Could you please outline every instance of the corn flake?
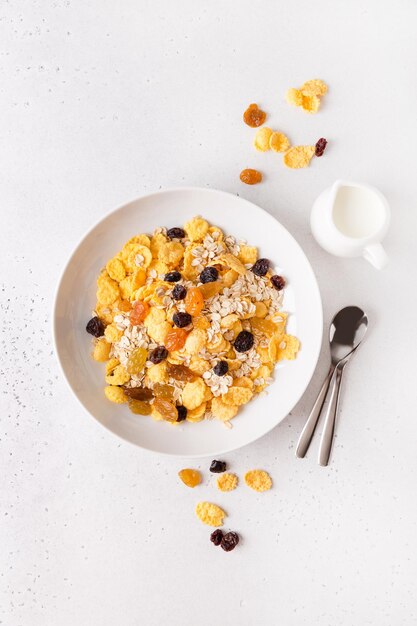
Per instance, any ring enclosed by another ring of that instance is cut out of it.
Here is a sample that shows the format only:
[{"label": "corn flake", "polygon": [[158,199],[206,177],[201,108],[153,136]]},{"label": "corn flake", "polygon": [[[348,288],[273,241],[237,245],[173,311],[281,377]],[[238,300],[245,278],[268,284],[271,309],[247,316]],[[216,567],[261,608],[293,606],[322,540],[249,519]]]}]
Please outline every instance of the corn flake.
[{"label": "corn flake", "polygon": [[317,112],[319,108],[320,104],[320,99],[316,96],[307,96],[303,95],[302,100],[302,105],[303,110],[309,113],[313,114]]},{"label": "corn flake", "polygon": [[112,402],[119,404],[126,403],[128,400],[121,387],[113,386],[108,386],[104,388],[104,392],[107,399]]},{"label": "corn flake", "polygon": [[287,103],[288,103],[295,106],[300,106],[302,105],[302,101],[303,95],[301,91],[295,88],[291,88],[287,90],[286,95],[286,99]]},{"label": "corn flake", "polygon": [[160,248],[168,241],[167,237],[163,234],[162,233],[158,233],[153,235],[150,241],[150,247],[151,253],[153,258],[158,258]]},{"label": "corn flake", "polygon": [[123,334],[123,331],[118,329],[113,323],[107,326],[105,330],[104,335],[106,339],[109,343],[114,343],[120,339]]},{"label": "corn flake", "polygon": [[166,383],[168,380],[167,369],[167,365],[166,361],[162,361],[161,363],[153,365],[147,369],[147,379],[152,383]]},{"label": "corn flake", "polygon": [[106,375],[110,374],[120,362],[119,361],[117,358],[113,357],[114,358],[109,359],[106,363],[105,369]]},{"label": "corn flake", "polygon": [[315,146],[295,146],[291,148],[284,154],[283,159],[285,165],[290,168],[295,169],[303,168],[308,166],[312,157],[314,156],[315,152]]},{"label": "corn flake", "polygon": [[238,411],[238,406],[225,404],[220,397],[213,397],[211,404],[211,411],[215,417],[222,421],[227,421],[233,418],[237,415]]},{"label": "corn flake", "polygon": [[235,379],[234,383],[234,387],[242,387],[251,390],[253,389],[254,385],[253,381],[248,377],[244,376]]},{"label": "corn flake", "polygon": [[258,492],[263,492],[269,490],[272,486],[272,480],[270,476],[267,472],[263,470],[256,469],[247,472],[244,478],[247,485],[252,489]]},{"label": "corn flake", "polygon": [[197,378],[195,381],[186,383],[183,390],[182,395],[182,403],[188,410],[192,410],[198,407],[205,400],[207,387],[204,382],[202,378]]},{"label": "corn flake", "polygon": [[234,406],[240,406],[245,404],[249,402],[253,395],[252,390],[248,388],[244,387],[232,386],[225,395],[222,396],[222,400],[224,404]]},{"label": "corn flake", "polygon": [[105,338],[100,338],[95,344],[93,350],[93,360],[100,362],[104,362],[108,360],[110,354],[111,344],[108,343]]},{"label": "corn flake", "polygon": [[120,296],[120,292],[119,288],[118,283],[109,277],[107,273],[105,276],[100,277],[98,281],[97,298],[99,304],[104,305],[110,305],[114,303]]},{"label": "corn flake", "polygon": [[270,148],[275,152],[286,152],[290,147],[290,143],[286,135],[280,132],[273,132],[270,137],[269,144]]},{"label": "corn flake", "polygon": [[260,301],[255,303],[255,316],[259,318],[264,318],[267,314],[268,310],[266,305],[264,304],[265,303]]},{"label": "corn flake", "polygon": [[117,385],[117,386],[126,384],[130,379],[130,374],[126,370],[123,365],[117,365],[105,378],[106,383],[109,385]]},{"label": "corn flake", "polygon": [[203,403],[194,409],[190,410],[187,410],[186,420],[192,423],[196,423],[202,421],[204,418],[207,404],[208,403],[204,402]]},{"label": "corn flake", "polygon": [[277,356],[276,360],[280,361],[284,359],[290,360],[294,360],[298,351],[300,346],[300,342],[295,336],[289,335],[284,334],[281,338],[277,351]]},{"label": "corn flake", "polygon": [[202,218],[197,216],[187,222],[184,226],[186,232],[190,240],[194,242],[197,241],[201,241],[208,232],[209,225],[207,221]]},{"label": "corn flake", "polygon": [[202,358],[197,356],[193,356],[190,362],[189,367],[192,371],[200,376],[201,376],[207,371],[211,369],[211,367],[210,362]]},{"label": "corn flake", "polygon": [[158,253],[158,259],[170,267],[178,265],[182,259],[184,254],[184,247],[178,242],[173,242],[171,241],[161,246]]},{"label": "corn flake", "polygon": [[124,279],[126,275],[126,271],[123,262],[116,257],[109,261],[106,265],[106,269],[111,279],[115,280],[115,281],[119,282]]},{"label": "corn flake", "polygon": [[328,87],[325,82],[319,79],[314,79],[307,81],[301,86],[300,90],[304,96],[322,96],[326,94],[328,90]]},{"label": "corn flake", "polygon": [[238,273],[236,274],[244,275],[247,271],[245,267],[237,257],[230,253],[225,253],[219,257],[219,261],[229,267],[231,269]]},{"label": "corn flake", "polygon": [[195,355],[199,353],[202,349],[206,342],[206,334],[205,330],[199,329],[193,329],[187,337],[184,348],[187,353],[191,355]]},{"label": "corn flake", "polygon": [[262,127],[257,130],[254,140],[254,145],[257,150],[263,152],[270,150],[270,138],[273,132],[271,128],[267,127]]},{"label": "corn flake", "polygon": [[238,483],[238,478],[236,474],[230,473],[222,473],[217,479],[217,486],[220,491],[225,492],[232,491],[237,487]]},{"label": "corn flake", "polygon": [[258,254],[257,248],[253,246],[241,245],[240,250],[238,255],[238,259],[244,264],[253,264],[256,262]]},{"label": "corn flake", "polygon": [[222,526],[226,513],[218,506],[212,503],[206,502],[199,502],[196,507],[196,514],[199,519],[205,524],[216,527]]}]

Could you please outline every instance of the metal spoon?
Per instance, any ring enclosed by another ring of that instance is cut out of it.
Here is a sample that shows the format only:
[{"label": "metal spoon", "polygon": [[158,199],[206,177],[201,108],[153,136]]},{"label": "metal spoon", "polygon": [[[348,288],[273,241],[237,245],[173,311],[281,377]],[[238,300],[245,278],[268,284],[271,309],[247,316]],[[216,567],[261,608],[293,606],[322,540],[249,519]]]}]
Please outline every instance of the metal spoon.
[{"label": "metal spoon", "polygon": [[329,334],[331,358],[331,367],[300,436],[296,450],[296,456],[303,459],[310,444],[331,384],[332,382],[332,391],[326,416],[319,453],[319,465],[327,465],[329,459],[339,401],[341,381],[344,367],[359,346],[366,332],[368,321],[366,313],[358,307],[350,306],[339,311],[332,320]]}]

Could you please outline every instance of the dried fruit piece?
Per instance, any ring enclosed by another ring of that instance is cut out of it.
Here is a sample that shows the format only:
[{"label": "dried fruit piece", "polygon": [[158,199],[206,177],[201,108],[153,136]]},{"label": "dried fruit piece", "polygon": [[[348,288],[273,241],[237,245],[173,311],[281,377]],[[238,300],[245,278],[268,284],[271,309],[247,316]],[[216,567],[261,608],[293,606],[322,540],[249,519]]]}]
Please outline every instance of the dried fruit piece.
[{"label": "dried fruit piece", "polygon": [[321,138],[316,142],[315,147],[315,156],[320,157],[322,156],[326,148],[327,144],[327,140],[325,138]]},{"label": "dried fruit piece", "polygon": [[155,396],[151,389],[144,387],[124,387],[123,390],[126,396],[130,398],[135,400],[146,401],[151,399]]},{"label": "dried fruit piece", "polygon": [[186,468],[188,469],[183,469],[178,472],[178,476],[187,487],[193,488],[200,484],[202,481],[201,473],[197,470],[193,469]]},{"label": "dried fruit piece", "polygon": [[174,227],[172,228],[167,230],[167,236],[171,239],[181,239],[185,237],[185,232],[182,228],[178,227]]},{"label": "dried fruit piece", "polygon": [[273,287],[279,291],[283,289],[285,287],[286,283],[285,278],[279,275],[275,275],[270,278]]},{"label": "dried fruit piece", "polygon": [[178,412],[177,422],[183,421],[186,419],[187,415],[187,408],[181,405],[177,405],[177,414]]},{"label": "dried fruit piece", "polygon": [[262,173],[255,169],[248,168],[243,170],[242,170],[240,174],[240,180],[244,183],[250,185],[259,184],[262,180]]},{"label": "dried fruit piece", "polygon": [[258,127],[262,125],[265,121],[266,117],[266,113],[260,109],[256,103],[251,103],[245,111],[243,115],[243,119],[246,124],[251,127]]},{"label": "dried fruit piece", "polygon": [[157,364],[161,362],[167,358],[168,354],[168,350],[163,346],[158,346],[153,350],[149,356],[149,359],[152,363]]},{"label": "dried fruit piece", "polygon": [[174,387],[171,385],[166,384],[157,382],[154,386],[153,389],[154,394],[157,398],[161,398],[165,400],[172,400],[174,395]]},{"label": "dried fruit piece", "polygon": [[272,486],[272,480],[270,476],[267,472],[263,470],[256,469],[247,472],[244,477],[247,485],[254,490],[259,492],[263,492],[269,490]]},{"label": "dried fruit piece", "polygon": [[149,311],[150,307],[147,302],[138,301],[135,302],[131,311],[130,312],[130,321],[132,325],[138,325],[142,323],[147,315]]},{"label": "dried fruit piece", "polygon": [[104,332],[104,325],[102,321],[101,321],[99,317],[95,316],[96,317],[91,318],[87,324],[86,329],[87,332],[97,338],[103,336]]},{"label": "dried fruit piece", "polygon": [[157,413],[165,420],[168,421],[173,422],[177,421],[178,414],[175,406],[170,402],[161,398],[156,398],[152,406]]},{"label": "dried fruit piece", "polygon": [[303,168],[308,166],[312,157],[314,156],[315,152],[315,146],[295,146],[291,148],[284,154],[283,159],[285,165],[290,168],[295,169]]},{"label": "dried fruit piece", "polygon": [[172,271],[166,274],[165,273],[164,280],[167,282],[178,282],[180,279],[181,281],[181,276],[180,272],[176,271]]},{"label": "dried fruit piece", "polygon": [[220,473],[225,472],[227,466],[225,461],[213,460],[211,463],[210,468],[210,472],[215,473]]},{"label": "dried fruit piece", "polygon": [[184,329],[179,328],[175,328],[167,333],[165,341],[165,346],[168,351],[171,352],[179,350],[183,347],[187,338],[188,334]]},{"label": "dried fruit piece", "polygon": [[185,309],[190,315],[195,316],[200,313],[204,306],[204,298],[202,293],[199,288],[193,287],[188,290],[185,300]]},{"label": "dried fruit piece", "polygon": [[259,258],[252,267],[251,270],[255,275],[260,276],[265,276],[267,273],[270,266],[270,262],[268,259],[264,258]]},{"label": "dried fruit piece", "polygon": [[186,288],[182,285],[175,285],[174,289],[172,291],[171,295],[174,300],[183,300],[185,297],[187,292]]},{"label": "dried fruit piece", "polygon": [[226,513],[218,506],[212,503],[206,502],[199,502],[196,507],[196,514],[199,519],[204,523],[211,526],[222,526]]},{"label": "dried fruit piece", "polygon": [[223,282],[219,281],[203,284],[199,286],[199,289],[202,294],[204,299],[207,300],[221,292],[224,287]]},{"label": "dried fruit piece", "polygon": [[238,478],[235,474],[231,473],[225,473],[217,478],[217,486],[220,491],[226,492],[234,490],[237,486],[238,482]]},{"label": "dried fruit piece", "polygon": [[273,132],[271,128],[267,127],[262,127],[256,132],[254,140],[254,146],[256,150],[263,152],[270,150],[270,139]]},{"label": "dried fruit piece", "polygon": [[241,353],[250,350],[253,346],[254,342],[254,338],[252,333],[243,329],[237,336],[234,342],[233,346],[236,351]]},{"label": "dried fruit piece", "polygon": [[223,538],[223,534],[222,530],[218,529],[214,531],[213,531],[210,536],[210,540],[215,546],[219,546],[220,545]]},{"label": "dried fruit piece", "polygon": [[142,371],[146,362],[147,358],[147,350],[142,347],[138,347],[133,350],[130,355],[126,364],[126,368],[129,374],[134,375],[139,375]]},{"label": "dried fruit piece", "polygon": [[128,405],[131,412],[135,414],[144,415],[150,415],[152,412],[152,408],[149,402],[141,401],[143,400],[130,399]]},{"label": "dried fruit piece", "polygon": [[237,533],[232,531],[226,533],[222,539],[220,544],[222,549],[227,552],[232,551],[236,546],[239,542],[239,537]]},{"label": "dried fruit piece", "polygon": [[189,313],[183,312],[178,312],[173,314],[173,321],[176,326],[180,328],[186,327],[187,326],[191,324],[192,320],[191,316]]},{"label": "dried fruit piece", "polygon": [[219,274],[218,270],[213,266],[207,266],[200,274],[200,280],[203,284],[217,281]]},{"label": "dried fruit piece", "polygon": [[227,361],[220,361],[214,366],[213,371],[217,376],[224,376],[228,371],[229,367]]},{"label": "dried fruit piece", "polygon": [[167,374],[171,377],[177,380],[185,382],[191,382],[195,380],[196,376],[192,370],[186,366],[181,364],[177,364],[167,363]]},{"label": "dried fruit piece", "polygon": [[286,152],[290,147],[290,143],[286,135],[280,132],[273,132],[270,137],[269,144],[272,151],[279,152]]}]

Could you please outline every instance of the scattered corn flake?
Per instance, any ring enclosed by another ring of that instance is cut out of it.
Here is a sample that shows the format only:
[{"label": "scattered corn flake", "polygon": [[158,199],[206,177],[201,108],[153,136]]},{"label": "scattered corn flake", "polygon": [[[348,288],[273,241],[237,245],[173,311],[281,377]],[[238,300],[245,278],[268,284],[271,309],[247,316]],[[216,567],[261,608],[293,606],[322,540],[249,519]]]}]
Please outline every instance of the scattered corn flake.
[{"label": "scattered corn flake", "polygon": [[313,114],[317,112],[319,108],[320,104],[320,99],[316,96],[307,96],[303,95],[302,100],[302,105],[303,110],[309,113]]},{"label": "scattered corn flake", "polygon": [[222,526],[225,518],[226,514],[220,507],[212,503],[208,502],[199,502],[196,507],[196,514],[199,519],[205,524],[216,527]]},{"label": "scattered corn flake", "polygon": [[286,99],[287,103],[288,103],[295,106],[301,106],[302,104],[302,99],[303,95],[301,91],[295,88],[291,88],[287,90],[286,95]]},{"label": "scattered corn flake", "polygon": [[104,390],[105,395],[108,400],[114,403],[121,404],[127,402],[127,397],[124,393],[122,388],[117,386],[106,386]]},{"label": "scattered corn flake", "polygon": [[270,149],[276,152],[286,152],[290,147],[290,143],[286,135],[280,132],[275,131],[270,135],[269,143]]},{"label": "scattered corn flake", "polygon": [[202,478],[201,473],[197,470],[189,468],[186,468],[179,471],[178,475],[182,482],[188,487],[193,488],[200,484],[202,482]]},{"label": "scattered corn flake", "polygon": [[225,492],[232,491],[237,487],[238,483],[238,478],[235,474],[231,473],[222,473],[217,479],[217,486],[220,491]]},{"label": "scattered corn flake", "polygon": [[247,485],[252,489],[258,492],[263,492],[269,490],[272,486],[272,480],[270,476],[267,472],[263,470],[255,469],[256,470],[251,470],[246,473],[244,478]]},{"label": "scattered corn flake", "polygon": [[315,146],[294,146],[285,153],[283,157],[284,164],[289,168],[296,169],[307,167],[315,153]]},{"label": "scattered corn flake", "polygon": [[325,82],[319,79],[313,79],[308,81],[307,81],[300,87],[300,91],[301,91],[303,95],[310,96],[322,96],[326,94],[328,90],[328,87]]},{"label": "scattered corn flake", "polygon": [[267,127],[262,127],[256,132],[254,140],[254,145],[257,150],[263,152],[270,150],[270,138],[273,132],[271,128]]}]

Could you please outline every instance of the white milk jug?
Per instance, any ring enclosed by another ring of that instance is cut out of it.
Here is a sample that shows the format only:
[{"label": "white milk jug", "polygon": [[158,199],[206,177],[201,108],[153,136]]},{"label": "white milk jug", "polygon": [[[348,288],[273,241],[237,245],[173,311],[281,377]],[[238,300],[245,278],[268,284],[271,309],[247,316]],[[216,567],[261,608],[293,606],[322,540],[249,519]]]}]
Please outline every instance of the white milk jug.
[{"label": "white milk jug", "polygon": [[311,227],[313,235],[319,244],[328,252],[334,255],[344,257],[353,257],[362,256],[378,269],[382,269],[387,264],[388,258],[386,253],[380,242],[387,232],[390,221],[390,208],[386,199],[379,190],[366,184],[341,181],[336,181],[332,186],[321,193],[314,203],[311,214]]}]

